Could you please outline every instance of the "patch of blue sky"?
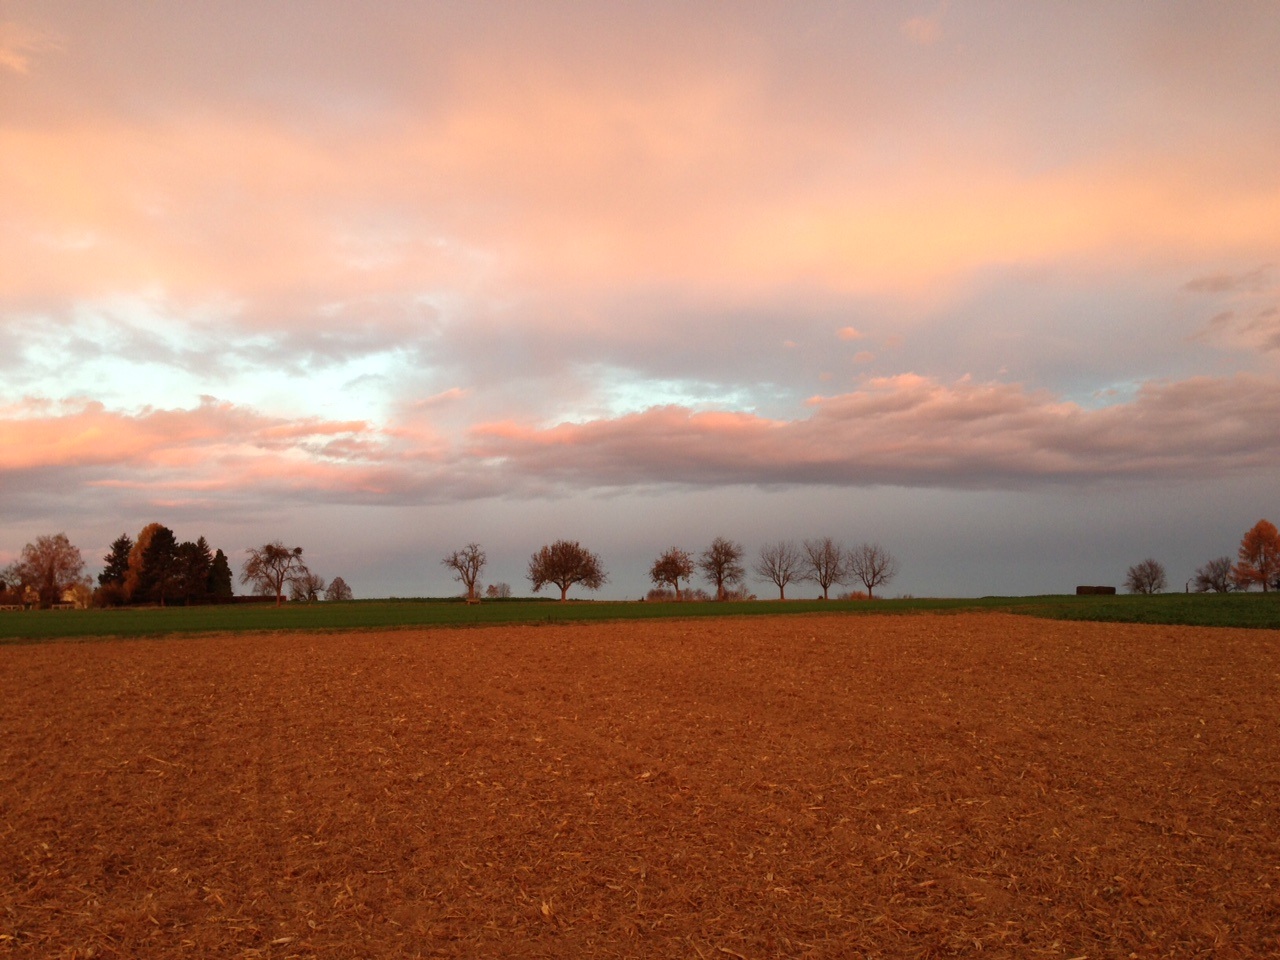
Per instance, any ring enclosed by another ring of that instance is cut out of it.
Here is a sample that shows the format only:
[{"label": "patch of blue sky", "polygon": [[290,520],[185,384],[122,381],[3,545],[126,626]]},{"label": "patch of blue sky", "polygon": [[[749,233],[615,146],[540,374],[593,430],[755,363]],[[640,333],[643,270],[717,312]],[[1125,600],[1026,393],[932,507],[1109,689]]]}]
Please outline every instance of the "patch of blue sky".
[{"label": "patch of blue sky", "polygon": [[1143,381],[1135,380],[1113,382],[1103,387],[1090,390],[1082,390],[1068,394],[1064,398],[1087,410],[1099,410],[1115,406],[1122,406],[1133,402],[1143,385]]},{"label": "patch of blue sky", "polygon": [[[91,397],[110,408],[132,411],[144,408],[186,408],[198,404],[205,395],[278,416],[318,416],[339,419],[377,419],[388,413],[388,376],[406,361],[398,348],[358,354],[318,366],[274,365],[270,358],[280,350],[277,340],[270,335],[237,335],[229,305],[210,305],[176,314],[160,296],[144,295],[78,303],[66,319],[36,318],[21,336],[18,356],[6,373],[6,394],[34,396],[57,400]],[[263,366],[275,367],[271,375],[263,376]]]},{"label": "patch of blue sky", "polygon": [[182,328],[169,322],[144,299],[129,298],[76,305],[65,319],[42,317],[30,325],[21,340],[18,360],[7,379],[10,385],[32,395],[60,399],[88,396],[115,407],[164,406],[177,397],[190,395],[192,377],[188,368],[203,358],[199,337],[188,337]]},{"label": "patch of blue sky", "polygon": [[696,411],[723,411],[763,413],[780,405],[793,406],[794,400],[790,392],[773,385],[726,384],[688,378],[645,378],[626,368],[603,365],[594,365],[580,372],[593,386],[590,400],[578,408],[564,412],[556,418],[558,422],[582,423],[603,418],[616,418],[663,406],[677,406]]},{"label": "patch of blue sky", "polygon": [[334,363],[302,373],[281,375],[275,384],[258,372],[246,377],[242,385],[245,390],[245,402],[264,412],[289,416],[318,416],[326,419],[382,421],[391,414],[395,402],[389,388],[403,361],[399,351],[393,350],[356,356],[344,362]]}]

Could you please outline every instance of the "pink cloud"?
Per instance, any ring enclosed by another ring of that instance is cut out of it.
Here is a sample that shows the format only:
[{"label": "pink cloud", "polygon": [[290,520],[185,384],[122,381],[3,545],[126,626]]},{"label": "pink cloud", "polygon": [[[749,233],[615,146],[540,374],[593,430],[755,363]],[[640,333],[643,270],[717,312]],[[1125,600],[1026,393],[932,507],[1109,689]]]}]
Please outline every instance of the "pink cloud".
[{"label": "pink cloud", "polygon": [[1273,265],[1265,265],[1257,268],[1236,273],[1218,273],[1200,276],[1185,284],[1182,290],[1198,296],[1194,299],[1215,312],[1192,338],[1229,349],[1256,351],[1262,353],[1280,352],[1280,285],[1274,279]]},{"label": "pink cloud", "polygon": [[941,36],[942,28],[942,20],[948,8],[949,4],[944,0],[933,14],[913,17],[902,23],[901,28],[903,35],[916,45],[923,46],[933,46]]},{"label": "pink cloud", "polygon": [[464,388],[454,387],[437,393],[422,399],[411,401],[408,405],[412,410],[423,411],[455,403],[464,399],[469,395],[470,391]]},{"label": "pink cloud", "polygon": [[653,485],[820,484],[991,488],[1113,479],[1219,475],[1280,465],[1280,387],[1272,380],[1244,375],[1146,384],[1130,399],[1095,409],[1012,383],[950,382],[906,374],[869,380],[859,391],[809,399],[805,415],[788,419],[722,411],[699,412],[670,404],[626,416],[546,427],[510,420],[476,425],[454,440],[436,436],[420,446],[412,433],[355,421],[283,420],[210,399],[193,409],[119,413],[90,402],[59,410],[34,401],[0,415],[0,476],[42,472],[67,494],[78,488],[116,489],[159,500],[200,501],[230,496],[291,497],[321,501],[388,503],[459,500],[598,487],[628,488]]},{"label": "pink cloud", "polygon": [[13,21],[0,21],[0,68],[6,69],[22,76],[29,72],[33,58],[40,53],[61,50],[61,44],[53,35]]},{"label": "pink cloud", "polygon": [[845,326],[837,331],[837,335],[841,340],[850,341],[858,340],[863,338],[864,334],[852,326]]},{"label": "pink cloud", "polygon": [[253,410],[207,397],[194,409],[145,409],[136,413],[113,411],[96,402],[56,403],[35,398],[0,410],[0,478],[34,474],[53,479],[58,493],[73,495],[75,490],[93,488],[131,493],[155,504],[174,501],[211,502],[227,497],[264,499],[294,498],[336,502],[399,502],[403,500],[465,499],[497,492],[473,465],[450,461],[447,446],[424,429],[380,429],[365,422],[267,416]]},{"label": "pink cloud", "polygon": [[700,413],[671,405],[616,419],[540,428],[509,423],[475,428],[467,451],[472,457],[502,458],[511,477],[530,475],[575,486],[620,486],[667,482],[692,484],[775,483],[887,484],[971,487],[997,487],[1059,481],[1133,477],[1197,476],[1209,471],[1224,473],[1280,462],[1280,439],[1272,425],[1280,420],[1280,392],[1274,382],[1246,376],[1147,384],[1132,401],[1094,410],[1013,384],[960,382],[945,384],[927,377],[904,375],[871,380],[863,391],[809,400],[812,413],[804,419],[780,421],[744,414]]},{"label": "pink cloud", "polygon": [[106,465],[114,467],[192,467],[229,451],[275,451],[300,448],[305,442],[371,433],[364,421],[329,421],[312,418],[290,421],[265,416],[206,396],[197,408],[171,410],[145,409],[135,415],[108,410],[98,401],[53,405],[45,401],[32,401],[6,410],[0,418],[0,470]]},{"label": "pink cloud", "polygon": [[1201,293],[1263,292],[1269,289],[1273,266],[1268,264],[1254,269],[1237,273],[1215,273],[1197,277],[1186,283],[1183,289],[1190,292]]}]

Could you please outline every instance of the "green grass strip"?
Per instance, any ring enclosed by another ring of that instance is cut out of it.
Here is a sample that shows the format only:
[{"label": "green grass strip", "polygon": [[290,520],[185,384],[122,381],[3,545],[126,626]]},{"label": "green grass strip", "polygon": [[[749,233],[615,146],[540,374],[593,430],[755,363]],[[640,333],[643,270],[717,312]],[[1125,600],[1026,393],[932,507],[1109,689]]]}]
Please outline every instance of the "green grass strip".
[{"label": "green grass strip", "polygon": [[123,638],[216,632],[348,630],[649,619],[654,618],[832,613],[855,615],[977,610],[996,610],[1055,619],[1280,629],[1280,594],[1168,594],[1153,596],[1086,596],[993,597],[977,599],[900,599],[868,601],[840,601],[648,602],[507,600],[468,605],[458,600],[378,600],[337,603],[220,606],[41,611],[0,611],[0,643],[105,637]]}]

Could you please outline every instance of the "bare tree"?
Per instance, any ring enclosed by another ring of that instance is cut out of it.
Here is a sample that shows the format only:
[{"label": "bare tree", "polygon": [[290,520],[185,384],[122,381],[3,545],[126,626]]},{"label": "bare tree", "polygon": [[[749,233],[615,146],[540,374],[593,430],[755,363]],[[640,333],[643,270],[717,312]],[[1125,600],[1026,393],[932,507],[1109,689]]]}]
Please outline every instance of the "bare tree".
[{"label": "bare tree", "polygon": [[756,575],[775,584],[780,590],[780,600],[785,600],[785,589],[788,584],[803,578],[804,570],[802,554],[792,541],[780,541],[762,546],[753,568]]},{"label": "bare tree", "polygon": [[698,566],[707,580],[716,586],[716,600],[725,600],[728,592],[728,585],[739,584],[745,579],[745,569],[741,563],[744,553],[742,545],[722,537],[717,537],[708,549],[700,555]]},{"label": "bare tree", "polygon": [[527,575],[535,593],[550,582],[561,589],[561,602],[566,599],[568,589],[577,583],[591,590],[597,590],[609,579],[601,566],[598,556],[580,545],[577,541],[562,540],[543,547],[530,558]]},{"label": "bare tree", "polygon": [[353,599],[353,592],[342,577],[338,576],[333,579],[326,590],[324,595],[326,601],[348,601]]},{"label": "bare tree", "polygon": [[1232,575],[1232,562],[1230,556],[1223,556],[1209,561],[1196,570],[1194,581],[1194,587],[1197,592],[1229,592],[1235,587]]},{"label": "bare tree", "polygon": [[476,585],[480,574],[487,562],[486,554],[477,543],[468,543],[464,549],[455,551],[441,560],[442,564],[452,569],[455,574],[454,578],[465,586],[468,600],[477,600]]},{"label": "bare tree", "polygon": [[3,577],[13,590],[30,591],[38,596],[38,603],[45,607],[61,602],[63,593],[79,584],[88,582],[83,574],[84,560],[80,550],[71,544],[64,532],[50,536],[40,536],[32,543],[26,544],[18,560],[8,568]]},{"label": "bare tree", "polygon": [[867,591],[868,599],[872,599],[874,588],[891,582],[899,571],[898,561],[884,547],[877,543],[863,543],[848,552],[848,568],[851,577],[862,582]]},{"label": "bare tree", "polygon": [[682,600],[680,581],[690,579],[694,571],[694,563],[691,553],[673,546],[660,556],[654,563],[650,571],[650,579],[656,586],[670,585],[674,590],[676,602]]},{"label": "bare tree", "polygon": [[309,571],[292,580],[290,584],[290,599],[294,601],[303,601],[310,603],[318,600],[325,591],[326,586],[325,579]]},{"label": "bare tree", "polygon": [[823,591],[823,599],[828,599],[831,586],[845,581],[849,575],[849,555],[838,545],[830,537],[804,541],[803,549],[808,568],[806,579],[817,582]]},{"label": "bare tree", "polygon": [[276,605],[281,605],[285,584],[291,584],[310,573],[302,558],[302,547],[287,548],[278,540],[258,548],[249,548],[249,556],[242,566],[241,583],[252,586],[259,595],[276,597]]},{"label": "bare tree", "polygon": [[1148,558],[1128,568],[1126,575],[1125,586],[1130,593],[1148,595],[1162,592],[1168,584],[1165,569],[1162,564],[1152,558]]},{"label": "bare tree", "polygon": [[511,586],[505,582],[499,582],[497,583],[488,585],[485,590],[485,596],[490,599],[509,599],[511,596]]}]

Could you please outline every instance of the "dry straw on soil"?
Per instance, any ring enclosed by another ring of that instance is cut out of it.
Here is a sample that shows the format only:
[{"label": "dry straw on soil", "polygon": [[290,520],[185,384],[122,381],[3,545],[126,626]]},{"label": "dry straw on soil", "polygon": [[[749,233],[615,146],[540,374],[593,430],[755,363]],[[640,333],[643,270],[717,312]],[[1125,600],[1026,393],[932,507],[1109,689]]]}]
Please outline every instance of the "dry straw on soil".
[{"label": "dry straw on soil", "polygon": [[1280,954],[1280,846],[1278,842],[1280,637],[1274,632],[1060,623],[994,615],[764,618],[329,635],[268,635],[0,648],[0,958],[689,957],[1254,957]]}]

